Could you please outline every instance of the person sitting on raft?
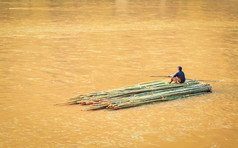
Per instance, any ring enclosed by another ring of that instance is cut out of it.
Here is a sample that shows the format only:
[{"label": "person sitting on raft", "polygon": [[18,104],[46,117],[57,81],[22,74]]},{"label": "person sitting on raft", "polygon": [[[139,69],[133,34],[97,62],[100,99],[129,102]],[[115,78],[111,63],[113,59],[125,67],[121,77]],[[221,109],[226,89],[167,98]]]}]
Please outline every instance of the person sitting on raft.
[{"label": "person sitting on raft", "polygon": [[176,83],[184,83],[186,79],[185,76],[184,72],[182,71],[182,67],[180,66],[178,66],[178,72],[173,75],[167,76],[170,77],[171,77],[171,79],[169,83],[169,84],[173,82],[174,81]]}]

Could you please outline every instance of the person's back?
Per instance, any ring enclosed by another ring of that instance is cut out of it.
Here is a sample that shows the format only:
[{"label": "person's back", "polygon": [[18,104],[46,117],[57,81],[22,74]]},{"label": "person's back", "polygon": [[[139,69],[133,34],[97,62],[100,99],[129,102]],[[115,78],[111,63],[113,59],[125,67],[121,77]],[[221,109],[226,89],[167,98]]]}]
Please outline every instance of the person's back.
[{"label": "person's back", "polygon": [[181,80],[180,83],[184,83],[186,79],[185,80],[185,75],[183,71],[181,71],[183,70],[179,71],[173,76],[176,77],[177,77]]}]

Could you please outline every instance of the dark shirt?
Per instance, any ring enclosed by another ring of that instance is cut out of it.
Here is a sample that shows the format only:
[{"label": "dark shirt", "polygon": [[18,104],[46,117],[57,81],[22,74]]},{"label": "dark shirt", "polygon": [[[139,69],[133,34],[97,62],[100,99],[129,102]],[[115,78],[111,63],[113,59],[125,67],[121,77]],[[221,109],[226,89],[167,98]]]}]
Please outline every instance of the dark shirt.
[{"label": "dark shirt", "polygon": [[175,73],[173,77],[177,77],[181,79],[181,83],[184,83],[186,79],[185,80],[185,75],[183,71],[180,71],[176,73],[176,75]]}]

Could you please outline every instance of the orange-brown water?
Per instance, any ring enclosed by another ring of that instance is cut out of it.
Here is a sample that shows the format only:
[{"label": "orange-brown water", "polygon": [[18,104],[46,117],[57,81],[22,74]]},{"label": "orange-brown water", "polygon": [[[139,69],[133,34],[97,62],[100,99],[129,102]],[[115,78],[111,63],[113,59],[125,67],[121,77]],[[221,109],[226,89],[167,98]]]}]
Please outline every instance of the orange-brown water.
[{"label": "orange-brown water", "polygon": [[[209,0],[205,1],[189,0],[118,0],[114,1],[108,0],[65,0],[51,1],[5,0],[0,2],[0,147],[210,147],[214,148],[221,147],[231,148],[238,146],[238,53],[238,0]],[[79,106],[54,106],[55,103],[63,102],[68,98],[86,93],[116,88],[159,79],[148,77],[152,75],[168,75],[174,73],[178,65],[182,65],[187,78],[226,80],[221,83],[213,83],[213,93],[206,95],[157,104],[116,111],[109,111],[105,110],[90,112],[80,111],[85,107]]]}]

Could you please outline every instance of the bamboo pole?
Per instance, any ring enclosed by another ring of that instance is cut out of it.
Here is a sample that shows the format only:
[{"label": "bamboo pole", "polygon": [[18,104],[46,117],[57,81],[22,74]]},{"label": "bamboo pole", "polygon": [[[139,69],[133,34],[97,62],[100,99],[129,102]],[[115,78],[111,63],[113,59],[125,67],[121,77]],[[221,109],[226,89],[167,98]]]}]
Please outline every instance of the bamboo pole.
[{"label": "bamboo pole", "polygon": [[140,100],[140,103],[143,103],[143,101],[147,101],[156,99],[163,98],[176,95],[182,95],[196,93],[203,92],[207,92],[211,90],[211,86],[207,86],[203,87],[205,85],[201,85],[199,86],[182,89],[176,91],[172,91],[156,94],[148,96],[136,98],[135,99],[131,99],[131,103],[128,104],[128,102],[121,103],[119,104],[115,103],[118,107],[122,107],[126,105],[127,106],[132,106],[134,105],[132,100],[134,100],[135,103],[135,100]]},{"label": "bamboo pole", "polygon": [[184,82],[186,83],[175,84],[177,83],[169,84],[165,84],[166,80],[160,81],[155,81],[144,83],[140,83],[136,85],[107,91],[91,93],[84,95],[80,95],[77,97],[69,99],[69,101],[65,104],[71,104],[92,105],[84,110],[95,110],[108,108],[113,109],[118,109],[132,107],[150,103],[155,102],[168,101],[176,99],[181,98],[181,96],[185,96],[189,97],[194,95],[193,94],[197,95],[200,93],[204,93],[212,90],[210,85],[201,84],[197,81],[191,80]]},{"label": "bamboo pole", "polygon": [[[191,80],[198,81],[211,82],[224,82],[224,80],[207,80],[195,79],[191,79],[187,78],[189,79],[186,78],[186,80]],[[170,77],[168,76],[149,76],[152,77]]]}]

